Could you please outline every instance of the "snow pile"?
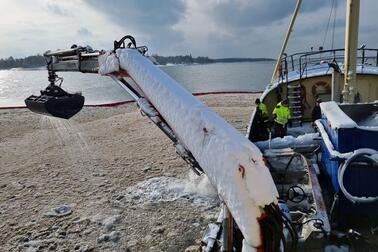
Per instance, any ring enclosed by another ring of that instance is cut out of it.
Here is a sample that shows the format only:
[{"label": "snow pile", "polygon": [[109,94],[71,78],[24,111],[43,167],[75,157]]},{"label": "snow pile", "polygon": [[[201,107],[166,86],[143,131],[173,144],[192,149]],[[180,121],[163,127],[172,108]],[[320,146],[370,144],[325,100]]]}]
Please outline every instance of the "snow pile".
[{"label": "snow pile", "polygon": [[215,191],[212,187],[205,175],[199,177],[195,177],[191,176],[189,179],[185,180],[173,177],[157,177],[146,180],[127,188],[126,197],[129,200],[139,204],[149,203],[168,202],[179,200],[189,201],[191,204],[202,207],[210,207],[219,204],[219,200]]},{"label": "snow pile", "polygon": [[185,191],[195,193],[201,195],[199,196],[213,197],[217,197],[217,193],[215,189],[212,185],[207,176],[203,175],[199,176],[193,172],[190,172],[189,175],[188,179],[185,184]]},{"label": "snow pile", "polygon": [[320,105],[322,113],[329,123],[333,129],[346,128],[353,128],[357,127],[357,124],[348,116],[342,111],[336,102],[332,101],[328,102],[324,102],[320,103]]},{"label": "snow pile", "polygon": [[117,55],[122,69],[126,70],[148,99],[160,113],[170,126],[184,146],[190,151],[208,176],[210,181],[229,208],[249,245],[257,247],[261,244],[260,237],[260,231],[257,219],[262,213],[262,207],[276,201],[278,194],[272,178],[268,170],[264,164],[260,150],[239,132],[218,115],[210,110],[191,94],[165,73],[153,65],[151,61],[141,55],[136,49],[117,49]]}]

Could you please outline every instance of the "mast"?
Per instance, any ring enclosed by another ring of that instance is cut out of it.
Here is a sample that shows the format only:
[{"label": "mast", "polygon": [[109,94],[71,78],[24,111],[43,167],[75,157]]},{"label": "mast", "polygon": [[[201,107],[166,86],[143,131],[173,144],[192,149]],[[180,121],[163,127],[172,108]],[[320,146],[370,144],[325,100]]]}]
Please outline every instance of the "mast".
[{"label": "mast", "polygon": [[357,50],[358,38],[359,18],[360,0],[347,0],[346,17],[345,45],[344,68],[344,88],[342,92],[343,96],[343,102],[354,103],[354,99],[356,92],[356,66]]},{"label": "mast", "polygon": [[283,54],[286,49],[288,40],[290,36],[292,29],[293,26],[295,22],[302,0],[297,0],[297,2],[290,22],[289,27],[286,34],[285,39],[284,41],[275,66],[271,80],[271,84],[275,80],[276,74],[280,65],[282,57]]}]

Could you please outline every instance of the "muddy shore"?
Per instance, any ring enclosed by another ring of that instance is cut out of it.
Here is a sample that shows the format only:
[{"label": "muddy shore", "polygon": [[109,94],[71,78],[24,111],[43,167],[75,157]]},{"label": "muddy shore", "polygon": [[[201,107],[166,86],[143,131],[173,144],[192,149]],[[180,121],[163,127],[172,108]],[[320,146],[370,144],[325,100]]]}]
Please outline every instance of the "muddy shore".
[{"label": "muddy shore", "polygon": [[[208,223],[216,219],[219,209],[219,201],[206,178],[194,176],[184,161],[176,155],[171,143],[146,117],[142,117],[135,104],[131,103],[115,107],[86,107],[77,115],[68,121],[43,116],[32,113],[25,109],[0,110],[0,251],[180,251],[188,251],[198,245]],[[224,94],[201,96],[201,100],[243,133],[245,134],[256,94]]]}]

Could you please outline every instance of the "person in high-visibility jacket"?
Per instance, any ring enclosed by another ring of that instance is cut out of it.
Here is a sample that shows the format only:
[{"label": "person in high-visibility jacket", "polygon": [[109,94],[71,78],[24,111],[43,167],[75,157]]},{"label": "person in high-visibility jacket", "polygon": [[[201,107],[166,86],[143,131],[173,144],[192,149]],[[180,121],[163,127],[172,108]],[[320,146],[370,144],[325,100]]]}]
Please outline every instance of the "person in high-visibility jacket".
[{"label": "person in high-visibility jacket", "polygon": [[265,104],[261,102],[259,98],[258,97],[255,101],[256,108],[257,122],[257,139],[258,141],[267,140],[269,137],[269,129],[268,127],[269,117],[267,108]]},{"label": "person in high-visibility jacket", "polygon": [[291,119],[291,113],[289,108],[288,107],[288,101],[285,99],[277,104],[273,111],[274,123],[274,132],[276,137],[284,137],[287,133],[287,125]]},{"label": "person in high-visibility jacket", "polygon": [[261,117],[266,119],[269,118],[268,113],[268,112],[267,108],[265,104],[261,102],[259,98],[258,97],[255,101],[256,108],[261,115]]}]

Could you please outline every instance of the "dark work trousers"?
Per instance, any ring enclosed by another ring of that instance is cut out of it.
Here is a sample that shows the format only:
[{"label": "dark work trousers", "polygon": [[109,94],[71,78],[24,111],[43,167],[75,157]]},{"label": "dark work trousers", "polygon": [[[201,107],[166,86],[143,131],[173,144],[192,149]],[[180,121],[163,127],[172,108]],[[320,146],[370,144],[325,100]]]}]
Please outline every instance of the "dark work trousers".
[{"label": "dark work trousers", "polygon": [[267,122],[259,119],[257,123],[257,128],[256,126],[257,134],[257,141],[263,141],[268,139],[269,138],[269,134]]},{"label": "dark work trousers", "polygon": [[283,138],[287,133],[287,128],[285,124],[285,126],[276,122],[274,122],[274,133],[275,137],[279,137]]}]

